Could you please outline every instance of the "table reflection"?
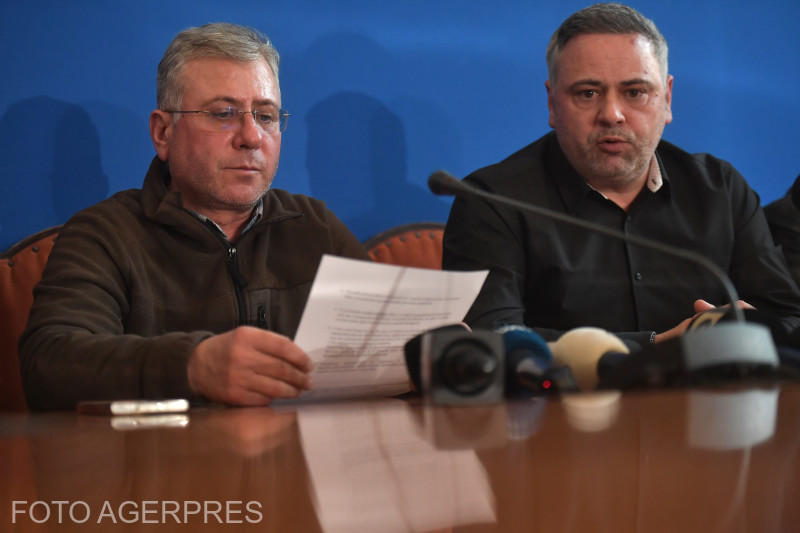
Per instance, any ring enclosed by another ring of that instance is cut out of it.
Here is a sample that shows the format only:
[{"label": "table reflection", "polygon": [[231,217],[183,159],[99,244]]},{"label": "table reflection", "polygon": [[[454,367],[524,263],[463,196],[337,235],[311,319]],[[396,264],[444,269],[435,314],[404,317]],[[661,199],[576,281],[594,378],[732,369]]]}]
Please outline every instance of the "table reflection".
[{"label": "table reflection", "polygon": [[[324,532],[348,531],[427,531],[470,524],[495,522],[494,500],[485,470],[471,447],[453,447],[453,439],[449,439],[446,448],[439,447],[441,432],[431,434],[426,431],[427,422],[420,425],[407,404],[397,399],[366,404],[322,405],[304,408],[298,414],[301,438],[313,486],[315,508]],[[442,418],[429,423],[435,425],[446,420]],[[490,421],[496,418],[492,413],[486,413]]]},{"label": "table reflection", "polygon": [[690,391],[688,397],[687,433],[689,446],[702,449],[722,450],[745,449],[770,440],[775,432],[778,406],[779,388],[774,388],[730,391]]},{"label": "table reflection", "polygon": [[[0,530],[9,530],[11,501],[84,501],[95,515],[106,501],[115,509],[126,502],[239,502],[258,506],[261,518],[258,524],[170,523],[158,528],[139,522],[111,527],[131,531],[213,530],[292,531],[409,531],[530,532],[791,531],[800,520],[800,386],[679,390],[617,394],[581,394],[466,407],[428,405],[420,399],[367,401],[248,409],[210,408],[190,410],[187,424],[143,424],[121,431],[110,417],[58,413],[0,416]],[[79,528],[29,523],[14,524],[13,531],[109,531],[109,524],[85,523]]]}]

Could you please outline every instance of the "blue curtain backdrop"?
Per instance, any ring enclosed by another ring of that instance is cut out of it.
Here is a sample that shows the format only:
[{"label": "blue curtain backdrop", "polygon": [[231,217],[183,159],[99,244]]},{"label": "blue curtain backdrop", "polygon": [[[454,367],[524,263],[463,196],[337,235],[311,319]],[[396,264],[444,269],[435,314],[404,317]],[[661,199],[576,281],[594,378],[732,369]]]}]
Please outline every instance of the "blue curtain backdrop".
[{"label": "blue curtain backdrop", "polygon": [[[426,178],[435,169],[444,168],[459,176],[502,158],[547,132],[544,50],[552,32],[565,17],[588,4],[584,1],[418,0],[375,2],[366,0],[273,2],[269,1],[18,1],[0,1],[0,199],[0,250],[35,231],[63,222],[74,212],[123,189],[138,187],[154,153],[148,134],[148,115],[155,104],[155,68],[168,42],[182,28],[219,20],[251,25],[269,35],[282,55],[281,78],[284,106],[293,113],[274,186],[324,199],[361,240],[395,224],[419,220],[446,220],[450,203],[427,193]],[[630,3],[656,22],[670,43],[670,70],[674,77],[674,122],[665,129],[665,138],[689,150],[709,152],[733,162],[767,203],[783,194],[800,170],[797,156],[800,101],[795,94],[800,83],[800,4],[795,0],[752,2],[642,0]]]}]

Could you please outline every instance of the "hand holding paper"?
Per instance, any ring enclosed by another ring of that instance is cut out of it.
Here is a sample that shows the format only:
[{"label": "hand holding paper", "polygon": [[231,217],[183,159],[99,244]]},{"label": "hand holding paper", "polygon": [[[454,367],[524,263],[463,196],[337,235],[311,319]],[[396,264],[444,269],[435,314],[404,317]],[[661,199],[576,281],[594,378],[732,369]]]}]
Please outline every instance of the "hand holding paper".
[{"label": "hand holding paper", "polygon": [[469,272],[454,272],[396,266],[325,255],[321,262],[295,338],[295,343],[308,354],[315,366],[312,374],[313,390],[303,393],[302,398],[398,394],[409,390],[409,379],[404,364],[403,346],[408,339],[425,330],[461,321],[476,297],[487,275],[487,271]]}]

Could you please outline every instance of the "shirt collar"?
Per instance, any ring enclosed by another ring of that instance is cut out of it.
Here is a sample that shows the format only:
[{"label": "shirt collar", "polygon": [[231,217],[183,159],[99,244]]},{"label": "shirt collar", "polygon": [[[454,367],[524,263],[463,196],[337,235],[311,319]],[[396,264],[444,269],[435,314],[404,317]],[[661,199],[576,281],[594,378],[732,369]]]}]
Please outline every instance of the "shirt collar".
[{"label": "shirt collar", "polygon": [[[647,176],[646,185],[647,189],[653,193],[659,192],[663,184],[663,180],[659,165],[656,157],[654,153],[650,161]],[[608,199],[606,195],[592,186],[589,182],[586,182],[587,186],[602,196],[603,198]]]},{"label": "shirt collar", "polygon": [[[593,188],[577,172],[567,159],[557,140],[554,130],[545,137],[546,146],[545,150],[546,156],[545,171],[554,179],[563,201],[569,213],[579,217],[583,211],[585,202],[595,194],[605,197]],[[662,172],[660,159],[657,148],[650,160],[646,184],[647,190],[654,194],[658,192],[660,196],[669,194],[669,179],[668,174]]]},{"label": "shirt collar", "polygon": [[[264,206],[263,197],[261,197],[253,210],[250,218],[239,235],[243,235],[259,222],[258,221],[262,218]],[[215,229],[221,235],[228,239],[228,237],[218,224],[206,216],[190,209],[184,208],[184,209],[205,224]]]},{"label": "shirt collar", "polygon": [[647,181],[646,185],[649,190],[654,193],[659,191],[663,184],[663,179],[656,155],[654,153],[651,159],[649,167]]}]

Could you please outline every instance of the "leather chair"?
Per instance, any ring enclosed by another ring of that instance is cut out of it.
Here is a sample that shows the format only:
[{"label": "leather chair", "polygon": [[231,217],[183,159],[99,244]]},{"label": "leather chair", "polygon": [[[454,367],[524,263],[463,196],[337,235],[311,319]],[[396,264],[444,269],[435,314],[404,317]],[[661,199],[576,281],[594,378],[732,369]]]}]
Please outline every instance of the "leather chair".
[{"label": "leather chair", "polygon": [[418,222],[397,226],[384,231],[364,241],[364,246],[373,261],[402,266],[436,269],[441,269],[442,259],[442,242],[445,224],[436,222]]},{"label": "leather chair", "polygon": [[33,301],[33,287],[41,280],[41,275],[61,226],[55,226],[39,232],[28,237],[19,242],[0,255],[0,390],[0,411],[27,411],[27,404],[23,393],[17,344],[19,337],[24,330]]}]

